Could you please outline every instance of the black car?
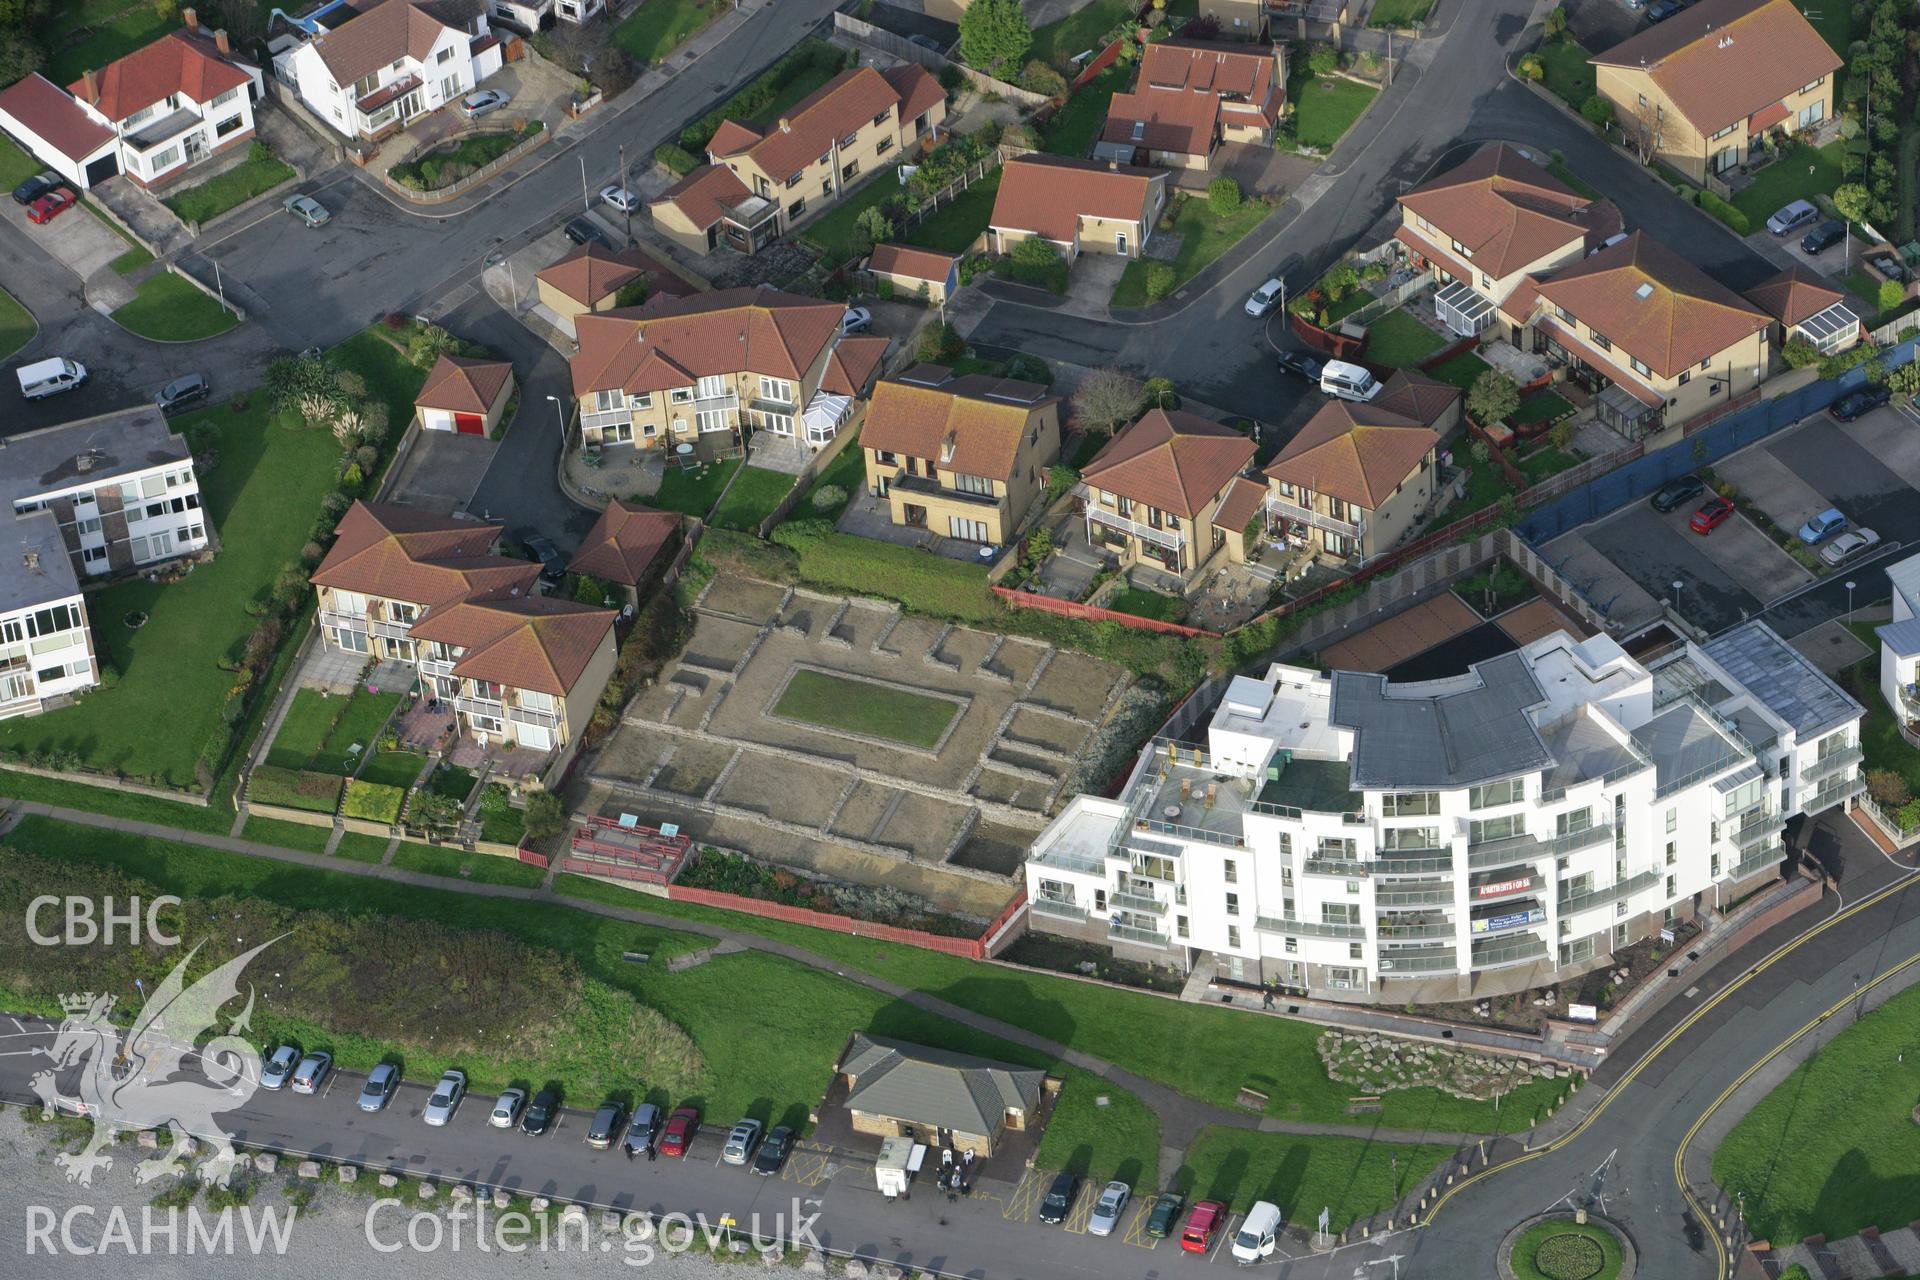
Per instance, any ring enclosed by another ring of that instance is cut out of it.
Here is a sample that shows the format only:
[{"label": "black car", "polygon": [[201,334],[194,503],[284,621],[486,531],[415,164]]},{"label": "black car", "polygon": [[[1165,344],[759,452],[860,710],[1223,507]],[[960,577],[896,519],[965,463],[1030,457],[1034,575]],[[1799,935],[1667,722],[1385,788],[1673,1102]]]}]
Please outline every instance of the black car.
[{"label": "black car", "polygon": [[1276,356],[1276,363],[1281,370],[1295,375],[1315,386],[1319,384],[1324,365],[1323,361],[1308,353],[1282,349]]},{"label": "black car", "polygon": [[1669,513],[1690,502],[1704,491],[1704,484],[1696,475],[1685,475],[1660,488],[1651,498],[1651,505],[1657,512]]},{"label": "black car", "polygon": [[24,181],[11,192],[14,202],[25,207],[62,184],[62,179],[51,172],[42,172]]},{"label": "black car", "polygon": [[1838,219],[1829,219],[1814,226],[1800,241],[1801,250],[1810,256],[1817,256],[1825,250],[1841,242],[1846,236],[1846,224]]},{"label": "black car", "polygon": [[206,399],[210,392],[210,385],[206,376],[196,373],[176,378],[163,386],[155,395],[156,406],[164,413],[171,413]]},{"label": "black car", "polygon": [[1146,1234],[1152,1238],[1169,1238],[1177,1227],[1180,1212],[1184,1205],[1183,1197],[1176,1193],[1168,1192],[1156,1197],[1145,1226]]},{"label": "black car", "polygon": [[1058,1224],[1064,1220],[1073,1202],[1078,1184],[1078,1177],[1070,1172],[1062,1172],[1054,1179],[1040,1205],[1038,1216],[1041,1223],[1049,1225]]},{"label": "black car", "polygon": [[1646,8],[1649,22],[1658,23],[1674,16],[1683,11],[1687,6],[1687,0],[1656,0]]},{"label": "black car", "polygon": [[548,1089],[539,1092],[527,1108],[521,1120],[520,1127],[523,1133],[530,1136],[539,1136],[546,1133],[559,1115],[561,1104],[560,1094],[556,1090]]},{"label": "black car", "polygon": [[596,243],[609,250],[613,250],[617,248],[612,239],[599,225],[583,215],[572,219],[564,226],[564,233],[573,243],[581,245]]},{"label": "black car", "polygon": [[1837,421],[1846,422],[1856,419],[1872,409],[1886,404],[1890,401],[1891,393],[1887,386],[1870,384],[1840,396],[1830,405],[1829,412]]},{"label": "black car", "polygon": [[556,585],[562,581],[566,573],[568,560],[551,540],[545,536],[524,528],[513,531],[511,538],[525,548],[530,557],[540,562],[542,566],[540,580],[550,585]]},{"label": "black car", "polygon": [[794,1130],[789,1126],[781,1125],[775,1127],[764,1140],[752,1163],[753,1172],[764,1177],[778,1173],[790,1151],[794,1140]]}]

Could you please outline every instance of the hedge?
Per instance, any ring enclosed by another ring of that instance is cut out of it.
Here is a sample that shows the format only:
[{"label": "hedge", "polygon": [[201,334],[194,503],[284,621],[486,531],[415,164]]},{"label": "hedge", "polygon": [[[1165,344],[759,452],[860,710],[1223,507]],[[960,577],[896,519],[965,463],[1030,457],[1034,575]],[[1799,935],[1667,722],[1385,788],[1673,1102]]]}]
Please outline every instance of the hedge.
[{"label": "hedge", "polygon": [[845,65],[848,54],[820,40],[810,38],[803,41],[771,68],[745,86],[724,103],[684,128],[678,138],[681,149],[690,154],[704,153],[708,143],[723,122],[729,119],[744,120],[767,108],[785,87],[814,67],[836,70]]},{"label": "hedge", "polygon": [[397,820],[406,793],[404,788],[357,779],[347,782],[342,810],[343,816],[390,824]]},{"label": "hedge", "polygon": [[332,774],[263,765],[253,769],[247,788],[247,799],[253,802],[330,814],[338,808],[344,779]]},{"label": "hedge", "polygon": [[702,159],[674,143],[661,143],[654,151],[654,158],[657,164],[680,177],[685,177],[702,163]]},{"label": "hedge", "polygon": [[1699,207],[1717,218],[1743,237],[1750,232],[1750,223],[1746,214],[1711,191],[1702,190],[1698,197]]}]

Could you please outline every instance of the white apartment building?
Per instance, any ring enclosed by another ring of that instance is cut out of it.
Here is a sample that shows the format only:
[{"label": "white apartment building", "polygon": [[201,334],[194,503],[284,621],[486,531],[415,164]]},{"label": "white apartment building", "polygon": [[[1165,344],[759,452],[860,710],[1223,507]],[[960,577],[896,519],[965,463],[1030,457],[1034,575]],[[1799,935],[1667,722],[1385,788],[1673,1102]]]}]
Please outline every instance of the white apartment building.
[{"label": "white apartment building", "polygon": [[1901,731],[1912,742],[1920,744],[1920,554],[1888,566],[1886,572],[1892,587],[1892,621],[1875,629],[1881,643],[1880,666],[1880,690]]},{"label": "white apartment building", "polygon": [[45,510],[13,519],[8,546],[0,558],[0,719],[35,714],[54,707],[97,683],[85,604],[55,517]]},{"label": "white apartment building", "polygon": [[1642,665],[1604,634],[1581,642],[1560,631],[1445,680],[1393,685],[1384,676],[1273,665],[1262,678],[1234,678],[1200,742],[1153,741],[1117,800],[1081,795],[1036,839],[1025,867],[1033,928],[1106,943],[1124,957],[1178,965],[1213,964],[1222,980],[1278,983],[1329,998],[1384,1002],[1460,1000],[1545,985],[1583,973],[1673,920],[1724,908],[1781,868],[1786,819],[1841,804],[1860,792],[1858,726],[1863,709],[1761,622],[1751,621],[1702,645],[1684,643]]},{"label": "white apartment building", "polygon": [[300,18],[287,19],[288,30],[271,41],[275,77],[292,88],[309,109],[349,139],[377,139],[406,126],[412,119],[463,97],[502,66],[503,52],[484,15],[468,16],[428,0],[332,0]]}]

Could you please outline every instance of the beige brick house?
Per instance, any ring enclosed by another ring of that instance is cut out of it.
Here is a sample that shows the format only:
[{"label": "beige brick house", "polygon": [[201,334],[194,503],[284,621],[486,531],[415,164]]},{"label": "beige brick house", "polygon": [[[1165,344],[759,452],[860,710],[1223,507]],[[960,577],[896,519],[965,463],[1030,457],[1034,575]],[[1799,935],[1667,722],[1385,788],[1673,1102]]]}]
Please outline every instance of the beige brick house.
[{"label": "beige brick house", "polygon": [[579,351],[569,359],[584,441],[591,445],[660,448],[717,443],[731,447],[743,444],[749,431],[768,431],[819,446],[830,439],[871,384],[887,346],[887,338],[841,335],[844,306],[757,285],[676,299],[650,300],[645,306],[575,317]]},{"label": "beige brick house", "polygon": [[1263,506],[1266,527],[1290,544],[1309,547],[1325,561],[1366,560],[1397,545],[1430,511],[1439,490],[1438,453],[1445,439],[1459,426],[1462,394],[1457,387],[1402,369],[1393,373],[1373,402],[1330,399],[1281,450],[1264,470],[1270,487]]},{"label": "beige brick house", "polygon": [[910,1132],[929,1139],[945,1133],[954,1148],[988,1158],[1006,1133],[1038,1128],[1043,1099],[1058,1085],[1041,1070],[1017,1067],[965,1054],[855,1033],[843,1051],[828,1098],[841,1098],[854,1131],[884,1138]]},{"label": "beige brick house", "polygon": [[1210,169],[1217,144],[1234,141],[1270,146],[1285,99],[1286,55],[1283,47],[1184,39],[1174,39],[1146,45],[1133,91],[1114,95],[1094,154],[1097,159],[1198,170]]},{"label": "beige brick house", "polygon": [[1060,443],[1060,401],[1038,384],[977,374],[955,377],[946,367],[923,364],[875,385],[860,437],[868,490],[885,500],[894,525],[926,529],[941,536],[988,545],[1006,544],[1046,483],[1049,466],[1058,458]]},{"label": "beige brick house", "polygon": [[[1227,500],[1239,496],[1238,479],[1255,457],[1255,443],[1245,434],[1188,412],[1154,408],[1116,435],[1084,468],[1086,538],[1117,557],[1121,568],[1141,564],[1166,571],[1189,583],[1215,551],[1225,547],[1235,562],[1245,556],[1237,536],[1253,513],[1252,505]],[[1221,515],[1223,502],[1233,513]]]},{"label": "beige brick house", "polygon": [[1597,93],[1612,103],[1622,128],[1649,141],[1658,158],[1697,182],[1743,162],[1760,147],[1762,136],[1774,131],[1790,134],[1815,126],[1834,115],[1836,76],[1844,62],[1790,0],[1700,0],[1666,21],[1648,27],[1589,61],[1595,66]]},{"label": "beige brick house", "polygon": [[1166,202],[1167,171],[1108,162],[1034,153],[1011,160],[1004,167],[988,229],[989,246],[994,252],[1008,254],[1021,241],[1035,236],[1050,241],[1070,263],[1083,251],[1126,257],[1139,257]]}]

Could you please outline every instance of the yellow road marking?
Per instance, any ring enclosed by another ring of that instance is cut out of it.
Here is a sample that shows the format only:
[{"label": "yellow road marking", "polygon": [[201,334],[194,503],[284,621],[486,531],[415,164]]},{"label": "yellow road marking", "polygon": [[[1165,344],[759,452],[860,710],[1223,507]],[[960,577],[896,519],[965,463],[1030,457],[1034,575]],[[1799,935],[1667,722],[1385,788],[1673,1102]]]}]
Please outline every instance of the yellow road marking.
[{"label": "yellow road marking", "polygon": [[1098,1198],[1094,1184],[1088,1181],[1082,1181],[1076,1190],[1074,1199],[1063,1224],[1066,1231],[1077,1234],[1085,1234],[1092,1210]]},{"label": "yellow road marking", "polygon": [[1145,1200],[1136,1203],[1134,1212],[1129,1220],[1123,1236],[1123,1243],[1149,1249],[1156,1248],[1160,1242],[1158,1238],[1147,1235],[1145,1231],[1146,1223],[1151,1214],[1153,1200]]},{"label": "yellow road marking", "polygon": [[1043,1177],[1037,1172],[1030,1169],[1024,1172],[1003,1207],[1003,1219],[1025,1222],[1030,1220],[1035,1205],[1042,1194]]}]

